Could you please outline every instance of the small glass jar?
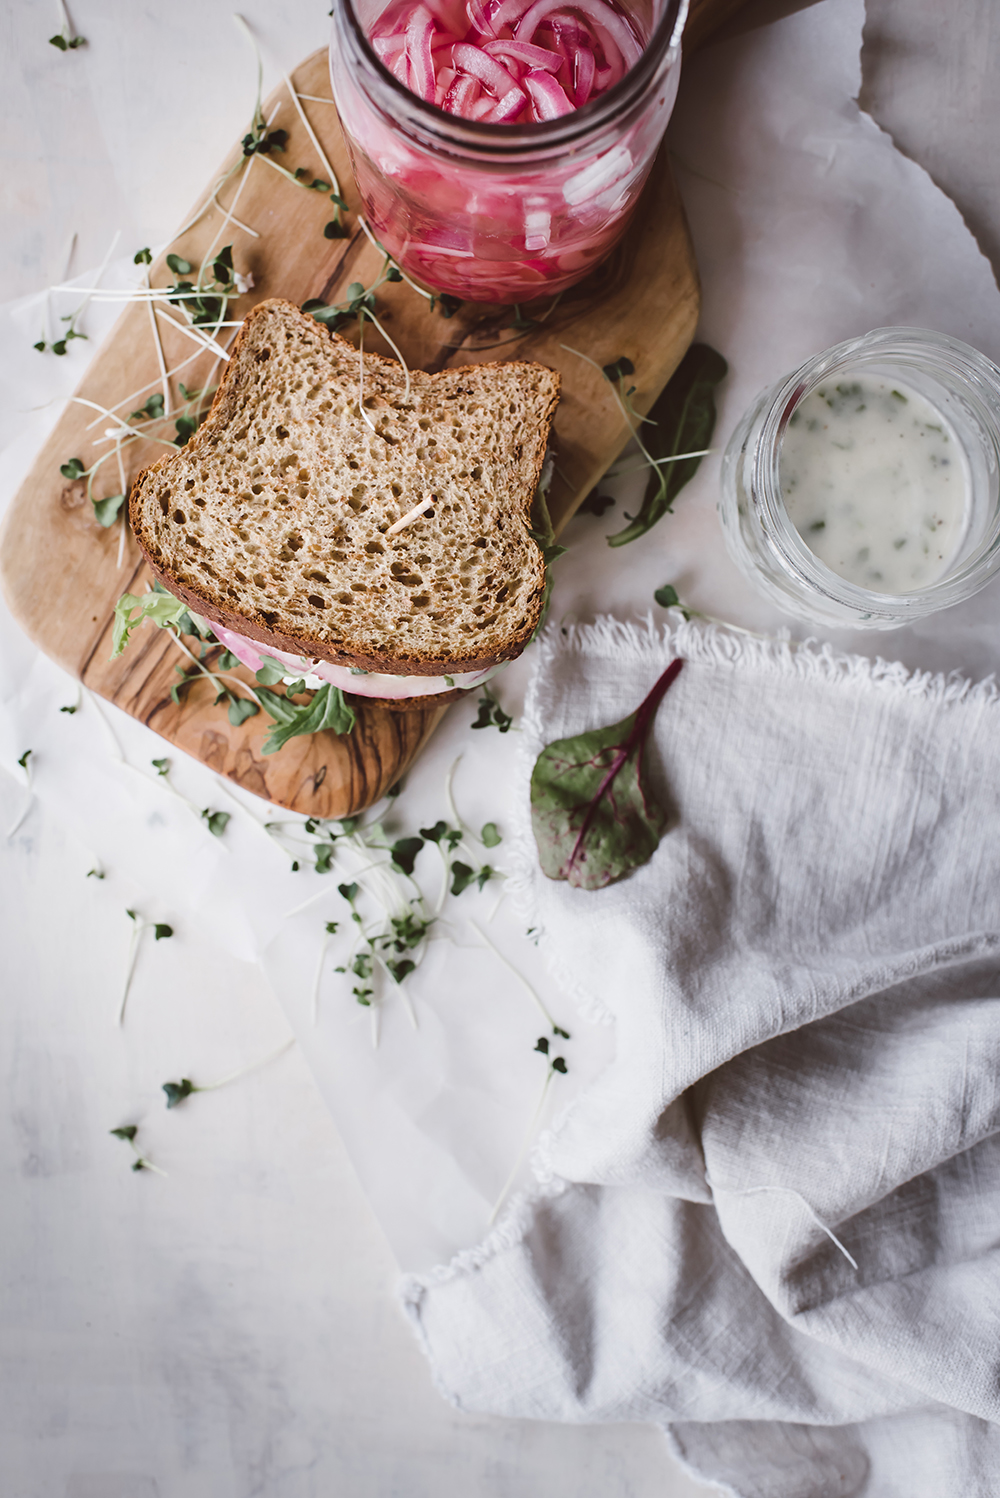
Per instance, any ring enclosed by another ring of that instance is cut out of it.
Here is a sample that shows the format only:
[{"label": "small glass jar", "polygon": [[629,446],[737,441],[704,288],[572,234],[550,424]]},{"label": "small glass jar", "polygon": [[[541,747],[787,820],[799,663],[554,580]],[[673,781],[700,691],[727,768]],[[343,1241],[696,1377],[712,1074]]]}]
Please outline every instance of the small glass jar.
[{"label": "small glass jar", "polygon": [[647,43],[638,61],[616,86],[577,110],[559,118],[524,125],[487,123],[459,118],[416,96],[388,71],[367,41],[369,32],[384,7],[383,0],[335,0],[330,57],[332,87],[366,216],[374,233],[406,272],[433,289],[473,302],[520,303],[568,289],[605,258],[625,232],[666,127],[678,89],[681,36],[688,0],[636,0],[629,13]]},{"label": "small glass jar", "polygon": [[[734,430],[723,459],[719,511],[728,552],[749,580],[783,611],[828,627],[894,629],[962,601],[982,589],[1000,567],[1000,369],[977,350],[951,337],[919,328],[881,328],[818,354],[758,397]],[[799,405],[824,383],[853,376],[899,383],[923,397],[941,415],[959,443],[966,462],[966,510],[962,537],[940,576],[913,591],[890,593],[873,592],[838,575],[820,561],[791,522],[782,493],[780,459],[785,432]]]}]

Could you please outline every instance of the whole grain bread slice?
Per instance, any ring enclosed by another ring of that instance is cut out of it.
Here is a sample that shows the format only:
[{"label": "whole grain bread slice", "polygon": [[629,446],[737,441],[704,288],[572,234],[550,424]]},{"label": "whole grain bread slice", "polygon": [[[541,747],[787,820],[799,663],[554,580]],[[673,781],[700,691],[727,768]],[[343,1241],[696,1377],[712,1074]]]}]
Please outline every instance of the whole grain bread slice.
[{"label": "whole grain bread slice", "polygon": [[[359,351],[289,302],[273,298],[257,305],[243,323],[210,413],[186,447],[142,471],[130,492],[129,515],[135,536],[156,577],[196,612],[269,646],[371,671],[428,676],[470,671],[516,657],[531,637],[542,609],[545,569],[541,550],[530,535],[531,510],[561,381],[557,373],[533,362],[492,363],[409,376],[397,362]],[[427,506],[413,521],[391,535],[391,527],[425,501]]]}]

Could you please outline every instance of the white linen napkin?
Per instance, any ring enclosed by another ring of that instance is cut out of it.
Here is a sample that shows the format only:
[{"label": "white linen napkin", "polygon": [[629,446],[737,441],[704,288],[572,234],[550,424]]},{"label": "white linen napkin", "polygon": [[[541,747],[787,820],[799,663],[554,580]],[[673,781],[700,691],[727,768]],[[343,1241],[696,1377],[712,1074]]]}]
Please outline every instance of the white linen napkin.
[{"label": "white linen napkin", "polygon": [[[404,1286],[404,1298],[443,1392],[463,1409],[568,1421],[648,1420],[665,1424],[691,1469],[747,1498],[803,1498],[822,1494],[954,1498],[993,1493],[1000,1457],[1000,993],[1000,694],[994,682],[907,673],[901,666],[681,623],[663,632],[604,622],[547,632],[525,711],[520,816],[524,896],[559,978],[580,1001],[615,1018],[618,1054],[544,1141],[535,1160],[540,1182],[482,1247]],[[543,878],[530,845],[526,777],[546,742],[624,718],[675,654],[686,664],[657,713],[649,755],[655,786],[677,817],[649,865],[594,894]]]}]

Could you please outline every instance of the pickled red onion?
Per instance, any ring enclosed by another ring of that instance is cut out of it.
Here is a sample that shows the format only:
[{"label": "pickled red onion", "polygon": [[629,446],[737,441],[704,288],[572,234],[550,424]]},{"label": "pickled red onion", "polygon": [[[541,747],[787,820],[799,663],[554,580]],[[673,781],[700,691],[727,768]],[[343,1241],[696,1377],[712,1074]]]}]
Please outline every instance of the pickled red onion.
[{"label": "pickled red onion", "polygon": [[553,120],[573,111],[614,86],[641,54],[641,42],[615,0],[458,0],[408,0],[395,0],[377,20],[371,32],[372,45],[385,66],[411,91],[455,116],[492,123]]}]

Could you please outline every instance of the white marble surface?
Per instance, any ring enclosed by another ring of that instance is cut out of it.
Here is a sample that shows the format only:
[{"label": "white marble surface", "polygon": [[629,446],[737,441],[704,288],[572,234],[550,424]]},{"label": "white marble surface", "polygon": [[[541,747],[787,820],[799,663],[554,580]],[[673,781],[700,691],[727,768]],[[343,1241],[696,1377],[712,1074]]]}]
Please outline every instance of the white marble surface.
[{"label": "white marble surface", "polygon": [[[465,1497],[684,1498],[702,1490],[671,1465],[659,1434],[647,1428],[568,1428],[461,1417],[439,1400],[390,1294],[396,1267],[300,1053],[295,1048],[243,1082],[165,1113],[159,1084],[187,1072],[213,1078],[280,1045],[289,1028],[260,972],[196,930],[145,953],[125,1036],[112,1023],[122,961],[121,906],[134,896],[126,884],[85,878],[94,854],[42,800],[0,852],[4,945],[0,1036],[7,1106],[0,1105],[0,1168],[4,1205],[0,1252],[0,1491],[26,1498],[312,1498],[336,1492],[366,1498],[418,1498],[456,1491]],[[32,292],[57,274],[68,234],[79,233],[78,269],[96,263],[117,227],[125,245],[161,242],[181,218],[242,120],[254,70],[223,5],[182,0],[170,8],[103,0],[71,10],[90,47],[64,56],[45,43],[57,24],[53,6],[9,0],[0,13],[4,127],[3,295]],[[1000,242],[989,141],[997,114],[987,83],[992,14],[987,0],[965,0],[942,35],[931,0],[911,0],[906,9],[870,0],[865,103],[959,203],[988,253]],[[285,67],[325,40],[325,5],[287,5],[279,16],[258,0],[244,9]],[[123,1122],[140,1122],[145,1146],[167,1178],[131,1174],[128,1147],[106,1131]],[[12,775],[0,775],[0,824],[8,826],[24,794]]]}]

